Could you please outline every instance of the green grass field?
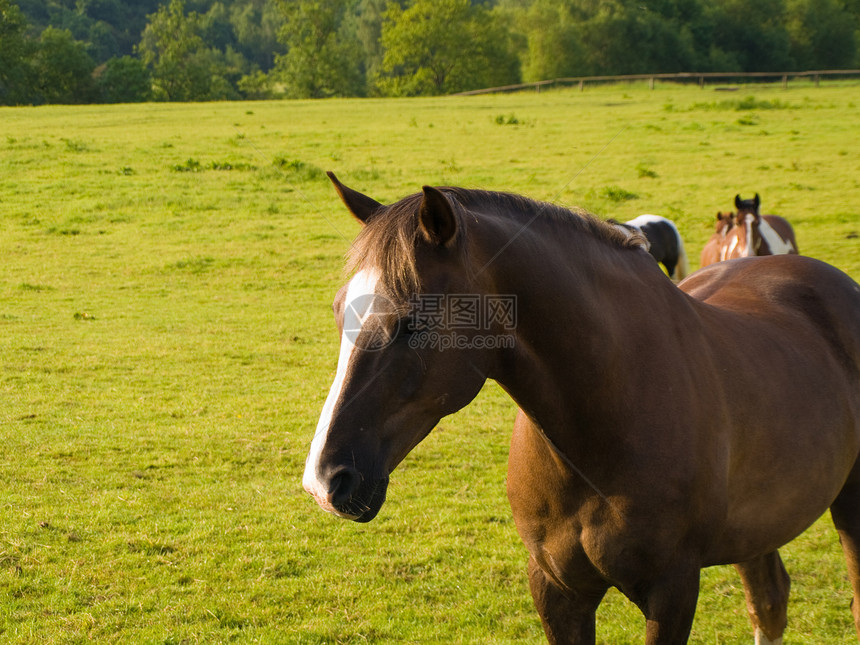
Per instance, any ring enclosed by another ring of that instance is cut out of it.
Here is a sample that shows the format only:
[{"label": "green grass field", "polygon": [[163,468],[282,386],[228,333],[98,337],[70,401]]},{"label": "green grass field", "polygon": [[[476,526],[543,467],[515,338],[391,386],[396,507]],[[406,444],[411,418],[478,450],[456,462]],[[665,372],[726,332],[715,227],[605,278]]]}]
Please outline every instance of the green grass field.
[{"label": "green grass field", "polygon": [[[0,109],[0,481],[0,641],[7,643],[541,643],[544,638],[528,592],[524,548],[516,535],[504,492],[507,448],[515,407],[494,383],[470,406],[442,423],[393,474],[387,505],[373,523],[359,526],[327,515],[300,489],[303,461],[336,364],[338,339],[328,306],[343,277],[343,256],[357,230],[323,173],[333,169],[348,184],[383,201],[392,201],[431,183],[509,190],[627,220],[646,211],[676,220],[695,267],[718,210],[730,210],[735,194],[761,193],[764,211],[784,215],[794,224],[801,252],[826,260],[860,280],[860,149],[857,85],[794,83],[788,88],[750,85],[734,92],[672,86],[619,85],[573,90],[462,98]],[[786,645],[854,642],[848,583],[835,533],[827,516],[782,551],[794,583]],[[752,643],[740,582],[731,567],[705,571],[692,644]],[[613,592],[599,611],[599,642],[609,644],[642,643],[644,622],[630,602]]]}]

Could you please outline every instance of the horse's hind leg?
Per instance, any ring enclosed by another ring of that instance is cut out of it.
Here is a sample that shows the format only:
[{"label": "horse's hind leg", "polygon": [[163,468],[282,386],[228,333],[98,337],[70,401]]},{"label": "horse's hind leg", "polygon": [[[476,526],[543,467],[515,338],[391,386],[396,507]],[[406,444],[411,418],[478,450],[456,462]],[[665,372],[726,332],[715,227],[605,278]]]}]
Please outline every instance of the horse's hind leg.
[{"label": "horse's hind leg", "polygon": [[530,586],[535,606],[539,613],[546,636],[551,645],[594,645],[596,639],[595,618],[596,610],[609,587],[600,584],[586,591],[578,591],[562,592],[547,576],[534,559],[530,557],[528,570]]},{"label": "horse's hind leg", "polygon": [[741,576],[745,592],[747,608],[755,630],[755,645],[779,645],[782,641],[782,635],[787,623],[787,607],[790,584],[790,579],[777,552],[776,551],[746,562],[734,565]]},{"label": "horse's hind leg", "polygon": [[839,535],[840,541],[847,564],[848,572],[853,591],[853,598],[851,606],[858,638],[860,638],[860,483],[853,483],[849,482],[842,490],[837,498],[830,508],[832,518]]}]

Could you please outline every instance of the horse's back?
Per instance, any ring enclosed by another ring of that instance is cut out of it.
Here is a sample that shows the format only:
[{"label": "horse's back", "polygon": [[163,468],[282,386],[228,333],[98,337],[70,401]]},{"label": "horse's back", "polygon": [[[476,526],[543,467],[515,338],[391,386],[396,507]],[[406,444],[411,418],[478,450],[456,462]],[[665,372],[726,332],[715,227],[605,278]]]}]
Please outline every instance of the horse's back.
[{"label": "horse's back", "polygon": [[[805,330],[824,339],[860,386],[860,285],[839,269],[816,259],[798,255],[775,255],[737,259],[713,264],[698,271],[679,284],[679,288],[695,299],[720,311],[747,314],[737,321],[741,326],[746,318],[774,322],[774,334],[784,333],[790,341],[802,346],[810,342],[809,338],[793,337]],[[785,321],[796,321],[793,325]]]},{"label": "horse's back", "polygon": [[[796,238],[792,227],[788,220],[778,215],[762,215],[764,222],[777,234],[780,239],[771,240],[767,240],[773,254],[785,253],[790,254],[794,254],[799,253]],[[767,238],[766,232],[762,229],[762,235]]]},{"label": "horse's back", "polygon": [[766,221],[785,238],[789,236],[794,237],[794,233],[793,228],[788,220],[782,216],[770,214],[766,214],[761,217]]}]

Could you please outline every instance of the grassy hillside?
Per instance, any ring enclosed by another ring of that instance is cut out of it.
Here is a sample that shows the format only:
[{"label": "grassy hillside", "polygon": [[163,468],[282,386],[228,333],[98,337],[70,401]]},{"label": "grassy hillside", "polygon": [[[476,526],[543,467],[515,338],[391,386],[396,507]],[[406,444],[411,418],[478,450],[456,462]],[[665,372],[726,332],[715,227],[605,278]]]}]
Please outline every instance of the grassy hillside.
[{"label": "grassy hillside", "polygon": [[[394,473],[384,511],[369,525],[355,525],[323,514],[300,488],[304,458],[335,367],[338,340],[328,305],[343,278],[343,256],[357,230],[324,176],[324,169],[381,201],[392,201],[431,183],[510,190],[626,220],[649,211],[677,221],[695,266],[717,211],[730,209],[735,194],[761,193],[764,211],[784,215],[794,224],[801,252],[829,261],[860,280],[860,172],[856,85],[794,85],[788,90],[756,86],[730,92],[674,87],[616,86],[544,93],[460,98],[3,109],[0,119],[0,456],[0,640],[11,643],[176,643],[543,642],[527,587],[524,550],[515,533],[504,491],[506,453],[515,407],[493,383],[469,408],[445,420]],[[786,644],[854,642],[849,590],[835,533],[826,517],[783,551],[794,585]],[[692,643],[752,642],[739,581],[731,567],[705,571]],[[598,616],[600,643],[641,643],[644,621],[619,594],[612,594]]]}]

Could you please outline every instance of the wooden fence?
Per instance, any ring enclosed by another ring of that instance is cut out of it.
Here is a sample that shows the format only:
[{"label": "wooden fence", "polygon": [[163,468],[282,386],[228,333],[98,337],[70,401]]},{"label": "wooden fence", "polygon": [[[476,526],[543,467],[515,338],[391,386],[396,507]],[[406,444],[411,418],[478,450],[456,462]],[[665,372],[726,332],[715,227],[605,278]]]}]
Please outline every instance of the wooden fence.
[{"label": "wooden fence", "polygon": [[822,77],[860,77],[860,70],[818,70],[814,71],[784,72],[708,72],[643,74],[604,76],[590,76],[554,79],[467,91],[454,94],[452,96],[465,96],[526,90],[534,89],[539,92],[543,89],[563,85],[578,85],[581,92],[587,83],[648,81],[652,90],[656,81],[663,81],[679,83],[696,83],[703,88],[706,83],[715,81],[730,82],[737,82],[747,79],[767,81],[772,80],[781,80],[783,88],[787,87],[789,79],[804,78],[811,79],[817,87]]}]

